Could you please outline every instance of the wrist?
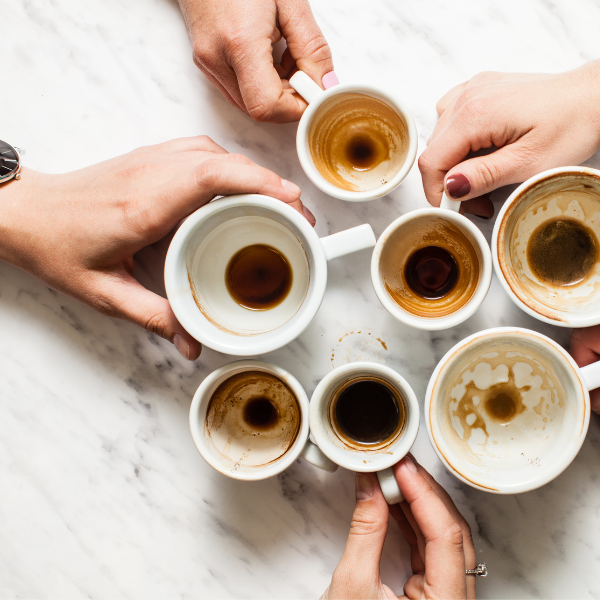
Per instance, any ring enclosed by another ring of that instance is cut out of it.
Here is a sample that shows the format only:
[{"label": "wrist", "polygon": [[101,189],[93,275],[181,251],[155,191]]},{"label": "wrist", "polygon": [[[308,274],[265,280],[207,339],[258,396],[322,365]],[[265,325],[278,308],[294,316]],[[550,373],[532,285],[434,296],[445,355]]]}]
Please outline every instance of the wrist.
[{"label": "wrist", "polygon": [[570,72],[574,78],[575,88],[577,91],[578,102],[589,118],[590,135],[594,136],[596,143],[596,148],[600,147],[600,60],[595,60],[580,67]]}]

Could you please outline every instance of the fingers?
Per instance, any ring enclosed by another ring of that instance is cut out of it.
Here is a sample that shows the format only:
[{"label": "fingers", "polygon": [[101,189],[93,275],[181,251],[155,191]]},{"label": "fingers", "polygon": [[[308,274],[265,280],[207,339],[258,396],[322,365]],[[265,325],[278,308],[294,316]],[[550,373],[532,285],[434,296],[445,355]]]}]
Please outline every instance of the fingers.
[{"label": "fingers", "polygon": [[177,152],[200,151],[210,152],[218,154],[228,154],[227,150],[222,147],[211,139],[209,136],[203,135],[181,138],[172,140],[156,145],[156,148],[165,152]]},{"label": "fingers", "polygon": [[102,274],[97,284],[98,309],[105,314],[130,321],[152,333],[156,334],[174,344],[181,355],[188,360],[196,360],[200,355],[202,347],[200,343],[187,333],[176,318],[167,299],[161,297],[145,288],[127,272],[111,274]]},{"label": "fingers", "polygon": [[381,491],[375,474],[356,473],[356,504],[352,519],[350,531],[346,545],[335,575],[338,580],[351,581],[355,597],[372,597],[368,593],[379,580],[381,555],[388,528],[388,506]]},{"label": "fingers", "polygon": [[466,598],[465,559],[463,545],[463,531],[444,503],[416,467],[409,457],[405,457],[395,468],[395,475],[402,492],[410,507],[411,512],[425,540],[425,577],[434,597]]},{"label": "fingers", "polygon": [[467,86],[468,82],[464,82],[451,89],[437,102],[436,107],[437,112],[439,117],[454,103],[466,86]]},{"label": "fingers", "polygon": [[[579,329],[573,329],[571,337],[570,352],[577,364],[581,367],[600,360],[600,325],[591,327]],[[600,415],[600,389],[590,391],[591,409]]]}]

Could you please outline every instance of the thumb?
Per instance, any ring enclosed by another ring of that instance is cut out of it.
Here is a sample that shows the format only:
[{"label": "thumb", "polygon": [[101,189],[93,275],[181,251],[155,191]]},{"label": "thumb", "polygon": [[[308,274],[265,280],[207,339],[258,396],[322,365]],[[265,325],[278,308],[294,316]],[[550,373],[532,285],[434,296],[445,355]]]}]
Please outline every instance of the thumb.
[{"label": "thumb", "polygon": [[496,151],[486,155],[469,159],[450,169],[445,178],[445,189],[449,196],[454,199],[463,201],[488,194],[498,188],[510,184],[523,182],[538,171],[535,164],[528,157],[531,153],[524,150],[524,143],[520,142],[502,147]]},{"label": "thumb", "polygon": [[389,512],[388,507],[378,483],[376,473],[357,473],[355,478],[356,494],[356,504],[353,516],[349,536],[338,569],[345,571],[347,575],[354,580],[363,579],[366,585],[370,585],[379,580],[380,561],[384,542],[387,534]]},{"label": "thumb", "polygon": [[320,84],[324,75],[333,71],[333,63],[331,50],[315,19],[309,4],[307,0],[284,0],[279,5],[279,13],[278,18],[281,31],[290,53],[298,68],[308,74],[312,79]]},{"label": "thumb", "polygon": [[111,316],[127,320],[173,343],[181,355],[188,360],[196,360],[200,355],[202,348],[201,344],[186,332],[175,316],[167,299],[161,297],[145,288],[128,273],[115,275],[104,276],[100,293],[103,300],[103,305],[110,308],[103,311]]}]

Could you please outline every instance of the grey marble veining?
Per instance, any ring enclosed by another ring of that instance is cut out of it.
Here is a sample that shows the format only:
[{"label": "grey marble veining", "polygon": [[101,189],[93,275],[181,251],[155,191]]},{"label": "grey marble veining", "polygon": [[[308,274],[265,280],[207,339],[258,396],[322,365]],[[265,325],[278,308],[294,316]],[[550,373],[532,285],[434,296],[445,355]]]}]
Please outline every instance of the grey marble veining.
[{"label": "grey marble veining", "polygon": [[[205,464],[194,448],[188,428],[188,408],[195,389],[208,373],[232,359],[205,348],[197,363],[186,363],[170,345],[129,324],[108,319],[12,267],[0,263],[0,596],[54,598],[312,598],[324,591],[343,548],[353,505],[353,475],[342,470],[330,476],[300,460],[278,478],[251,484],[227,480]],[[175,0],[17,0],[3,5],[0,33],[3,49],[0,138],[27,149],[26,164],[50,173],[79,168],[140,146],[182,136],[206,133],[230,151],[241,152],[302,186],[304,201],[316,215],[319,236],[369,221],[378,235],[397,215],[426,204],[416,166],[400,188],[383,200],[354,206],[326,197],[306,180],[295,154],[295,125],[256,124],[225,102],[192,64],[190,45]],[[313,0],[313,9],[332,47],[339,79],[383,84],[403,97],[416,119],[422,149],[436,122],[435,103],[445,91],[481,70],[560,72],[600,56],[600,1],[478,0]],[[600,419],[593,417],[582,451],[568,470],[541,490],[504,498],[473,490],[447,474],[431,449],[423,423],[413,452],[444,485],[472,525],[478,557],[488,563],[491,574],[477,588],[481,598],[600,598],[600,473]],[[570,332],[537,322],[512,305],[496,280],[480,310],[463,325],[444,332],[420,332],[395,322],[377,302],[369,277],[369,252],[331,262],[328,289],[320,313],[302,336],[287,347],[262,357],[291,371],[310,393],[332,366],[351,360],[368,359],[383,362],[403,373],[422,401],[430,374],[442,355],[461,338],[489,326],[515,325],[537,329],[566,346]],[[400,593],[408,572],[408,550],[395,526],[390,529],[382,564],[384,580]],[[144,284],[160,291],[164,243],[141,253],[137,269]],[[494,222],[475,220],[489,240]],[[498,209],[510,188],[493,194]],[[600,166],[599,154],[589,164]]]}]

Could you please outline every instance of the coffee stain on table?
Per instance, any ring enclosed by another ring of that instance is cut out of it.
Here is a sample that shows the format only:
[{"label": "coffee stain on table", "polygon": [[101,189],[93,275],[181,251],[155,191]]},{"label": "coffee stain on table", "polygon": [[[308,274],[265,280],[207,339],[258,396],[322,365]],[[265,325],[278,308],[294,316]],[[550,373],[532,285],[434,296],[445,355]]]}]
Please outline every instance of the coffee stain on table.
[{"label": "coffee stain on table", "polygon": [[361,361],[376,362],[382,364],[388,364],[388,344],[371,330],[367,328],[362,328],[359,330],[353,330],[346,333],[341,336],[331,351],[330,362],[332,368],[353,362]]}]

